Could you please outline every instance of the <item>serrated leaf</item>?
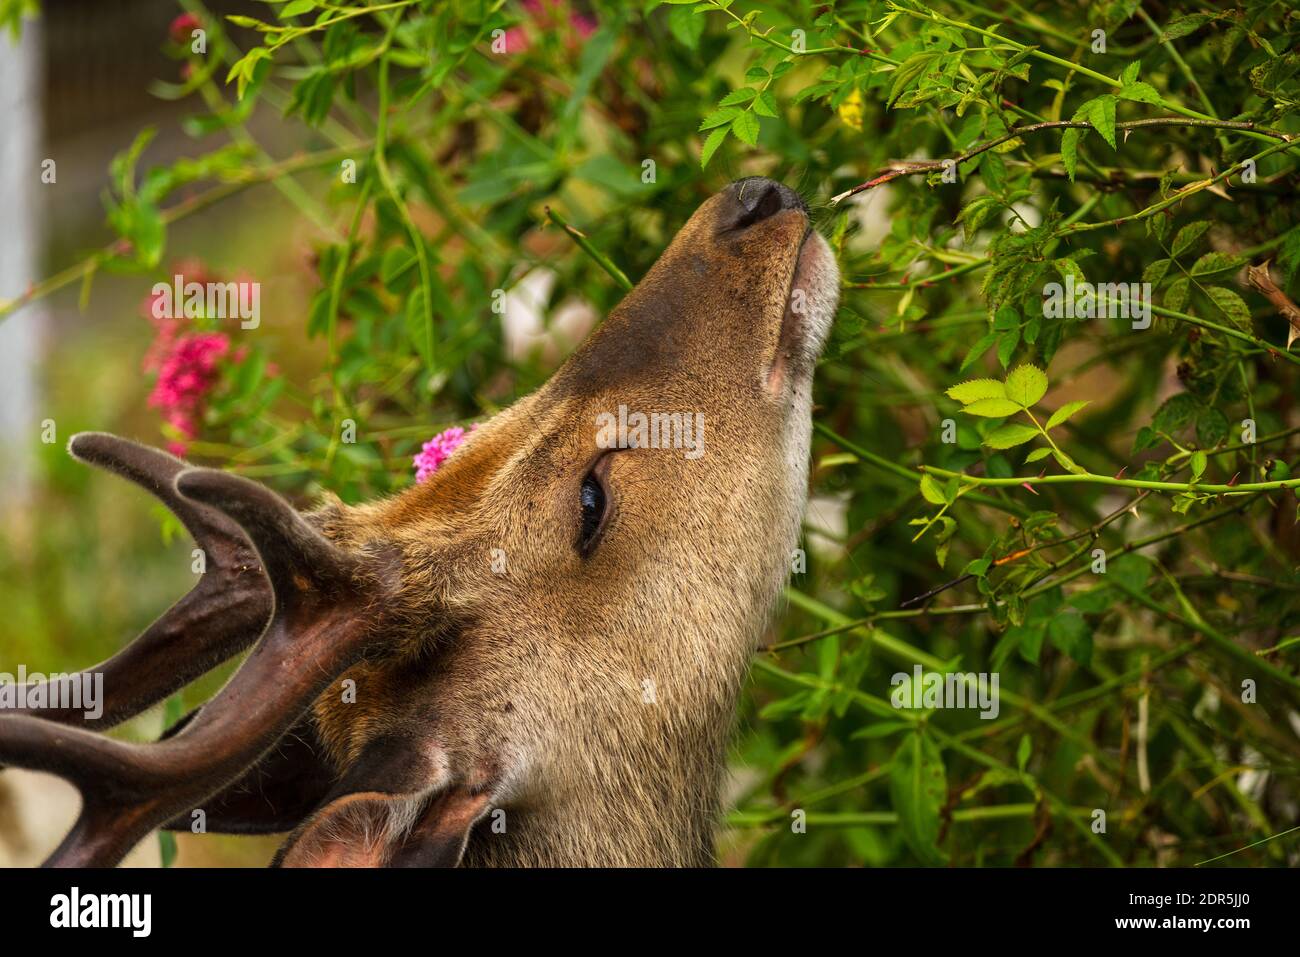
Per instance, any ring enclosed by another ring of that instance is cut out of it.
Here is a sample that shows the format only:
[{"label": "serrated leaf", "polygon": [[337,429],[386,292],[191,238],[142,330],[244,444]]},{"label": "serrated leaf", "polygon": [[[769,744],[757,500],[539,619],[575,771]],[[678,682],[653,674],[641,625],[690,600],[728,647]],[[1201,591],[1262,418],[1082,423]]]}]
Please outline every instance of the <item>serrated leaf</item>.
[{"label": "serrated leaf", "polygon": [[1063,424],[1079,411],[1089,404],[1091,400],[1077,400],[1065,404],[1052,413],[1044,429],[1049,430]]},{"label": "serrated leaf", "polygon": [[717,105],[720,108],[743,105],[751,101],[756,96],[756,91],[751,88],[740,88],[730,92],[719,101]]},{"label": "serrated leaf", "polygon": [[959,372],[963,372],[987,352],[997,341],[998,334],[994,332],[988,332],[974,343],[963,359]]},{"label": "serrated leaf", "polygon": [[720,126],[712,131],[706,139],[701,151],[701,168],[707,167],[710,160],[730,132],[730,126]]},{"label": "serrated leaf", "polygon": [[1088,131],[1077,128],[1070,128],[1063,131],[1061,143],[1061,156],[1063,166],[1071,182],[1075,181],[1077,162],[1077,149],[1082,136]]},{"label": "serrated leaf", "polygon": [[1250,331],[1252,319],[1250,310],[1240,295],[1233,291],[1223,287],[1209,287],[1204,290],[1206,295],[1214,304],[1231,322],[1235,326],[1244,331]]},{"label": "serrated leaf", "polygon": [[1027,465],[1041,460],[1051,454],[1051,447],[1040,447],[1031,451],[1024,460]]},{"label": "serrated leaf", "polygon": [[1003,382],[989,378],[969,380],[955,385],[947,390],[946,395],[964,405],[982,399],[1006,399],[1006,388]]},{"label": "serrated leaf", "polygon": [[690,49],[694,50],[698,49],[700,39],[706,25],[702,18],[694,16],[694,11],[683,6],[679,6],[670,11],[667,18],[669,29],[677,40]]},{"label": "serrated leaf", "polygon": [[731,129],[740,140],[750,146],[756,145],[759,132],[759,119],[752,113],[741,113],[732,120]]},{"label": "serrated leaf", "polygon": [[1197,277],[1225,276],[1236,271],[1242,267],[1244,260],[1221,252],[1210,252],[1199,258],[1190,270],[1190,276]]},{"label": "serrated leaf", "polygon": [[1013,415],[1021,411],[1021,407],[1016,403],[1008,399],[989,398],[977,400],[964,406],[963,411],[969,414],[981,417],[998,418]]},{"label": "serrated leaf", "polygon": [[963,224],[965,240],[969,243],[982,225],[995,213],[1001,208],[1002,204],[998,197],[986,194],[978,197],[966,205],[959,213],[955,221]]},{"label": "serrated leaf", "polygon": [[1175,236],[1171,249],[1172,255],[1176,257],[1180,255],[1189,248],[1207,231],[1210,225],[1209,221],[1197,221],[1182,227]]},{"label": "serrated leaf", "polygon": [[1180,276],[1173,281],[1165,292],[1163,302],[1165,308],[1174,311],[1180,311],[1185,303],[1187,298],[1189,281],[1186,276]]},{"label": "serrated leaf", "polygon": [[1132,101],[1159,104],[1163,102],[1158,92],[1147,82],[1133,82],[1123,86],[1117,94],[1120,98]]},{"label": "serrated leaf", "polygon": [[1159,259],[1149,264],[1143,271],[1142,281],[1154,285],[1162,281],[1168,270],[1171,264],[1172,260],[1168,259]]},{"label": "serrated leaf", "polygon": [[761,116],[774,117],[778,116],[777,106],[774,94],[771,90],[764,90],[757,95],[750,107],[754,113]]},{"label": "serrated leaf", "polygon": [[1031,364],[1022,364],[1010,372],[1006,379],[1006,395],[1012,401],[1027,408],[1036,404],[1046,393],[1048,386],[1048,378],[1044,371]]},{"label": "serrated leaf", "polygon": [[937,866],[947,860],[937,846],[940,827],[940,812],[947,798],[946,775],[940,752],[931,739],[919,732],[905,738],[895,753],[890,766],[890,792],[893,808],[898,816],[900,832],[911,850],[924,863]]},{"label": "serrated leaf", "polygon": [[1006,449],[1015,447],[1031,440],[1040,434],[1038,430],[1030,426],[1017,423],[1006,423],[995,430],[985,438],[983,444],[988,447],[996,449]]},{"label": "serrated leaf", "polygon": [[932,52],[914,54],[898,66],[894,71],[893,80],[887,100],[887,105],[892,106],[902,93],[921,76],[939,54]]},{"label": "serrated leaf", "polygon": [[1112,148],[1117,150],[1116,129],[1115,131],[1117,99],[1114,95],[1106,94],[1096,98],[1088,104],[1089,108],[1087,117],[1088,121],[1103,137]]},{"label": "serrated leaf", "polygon": [[742,112],[739,107],[728,106],[716,109],[706,116],[698,128],[700,132],[726,125]]}]

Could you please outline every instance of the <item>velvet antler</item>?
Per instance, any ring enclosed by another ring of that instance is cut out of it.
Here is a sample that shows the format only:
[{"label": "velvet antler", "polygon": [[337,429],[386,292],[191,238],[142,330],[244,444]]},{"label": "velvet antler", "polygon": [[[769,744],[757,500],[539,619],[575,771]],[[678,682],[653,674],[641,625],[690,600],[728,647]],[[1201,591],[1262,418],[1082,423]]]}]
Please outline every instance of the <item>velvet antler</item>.
[{"label": "velvet antler", "polygon": [[207,570],[199,584],[134,643],[103,665],[106,719],[118,721],[152,704],[262,637],[230,682],[174,735],[152,744],[126,743],[60,723],[78,720],[70,713],[0,714],[0,763],[53,772],[76,784],[83,796],[82,814],[47,866],[108,866],[116,863],[147,833],[241,779],[304,714],[317,695],[385,634],[385,615],[398,584],[398,564],[389,554],[345,552],[327,540],[281,497],[254,482],[216,470],[190,468],[168,455],[112,436],[89,434],[75,437],[70,448],[78,458],[113,470],[150,489],[178,515],[207,553]]}]

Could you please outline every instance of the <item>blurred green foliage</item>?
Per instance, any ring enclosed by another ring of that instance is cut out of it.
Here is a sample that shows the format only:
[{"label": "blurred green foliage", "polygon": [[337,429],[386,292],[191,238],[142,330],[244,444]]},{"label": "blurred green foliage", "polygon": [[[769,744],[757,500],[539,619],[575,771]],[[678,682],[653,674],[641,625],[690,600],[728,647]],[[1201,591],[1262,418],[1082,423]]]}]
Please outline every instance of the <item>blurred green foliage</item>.
[{"label": "blurred green foliage", "polygon": [[[544,381],[563,354],[511,355],[494,305],[537,266],[557,272],[547,311],[575,295],[603,314],[623,295],[602,258],[636,281],[699,202],[737,176],[764,173],[802,190],[838,256],[845,285],[842,309],[820,372],[806,567],[798,567],[743,708],[723,860],[757,864],[1186,865],[1228,854],[1225,865],[1297,863],[1296,821],[1300,748],[1295,457],[1297,364],[1277,297],[1295,296],[1300,16],[1288,2],[884,2],[489,3],[412,0],[364,5],[291,0],[228,22],[185,0],[190,16],[168,45],[186,77],[155,92],[198,105],[187,132],[228,134],[229,146],[170,166],[140,170],[148,133],[113,166],[108,220],[120,237],[73,278],[116,269],[166,279],[173,225],[251,187],[273,183],[314,237],[312,301],[272,337],[199,316],[241,347],[210,396],[193,453],[306,498],[326,490],[354,502],[406,486],[420,442],[447,425],[489,414]],[[998,673],[1001,712],[892,707],[895,675],[924,671]],[[1045,290],[1063,282],[1153,284],[1152,322],[1047,315]],[[266,110],[302,126],[310,150],[277,160],[249,132]],[[1272,299],[1241,280],[1242,266],[1274,259]],[[87,478],[52,456],[47,481],[82,496]],[[75,578],[91,555],[44,555],[39,565]],[[164,607],[161,584],[121,595],[132,607]],[[584,234],[585,250],[546,216],[551,206]],[[90,588],[70,614],[93,616],[106,598]]]}]

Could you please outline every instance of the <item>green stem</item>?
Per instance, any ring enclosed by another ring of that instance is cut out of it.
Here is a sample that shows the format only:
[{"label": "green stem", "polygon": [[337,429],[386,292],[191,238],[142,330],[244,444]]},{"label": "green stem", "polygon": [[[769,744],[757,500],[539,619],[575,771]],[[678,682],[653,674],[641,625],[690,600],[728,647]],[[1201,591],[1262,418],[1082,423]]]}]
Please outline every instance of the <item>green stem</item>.
[{"label": "green stem", "polygon": [[955,478],[967,484],[985,487],[997,487],[1030,486],[1060,484],[1095,484],[1169,492],[1219,494],[1238,494],[1296,488],[1300,486],[1300,478],[1269,482],[1248,483],[1235,485],[1166,482],[1135,479],[1123,479],[1086,472],[1078,474],[1059,474],[1043,476],[996,478],[973,476],[932,466],[920,465],[920,471],[948,478]]},{"label": "green stem", "polygon": [[635,286],[624,272],[606,256],[598,250],[582,232],[568,223],[564,217],[547,205],[544,215],[567,233],[571,239],[608,274],[626,290],[631,291]]}]

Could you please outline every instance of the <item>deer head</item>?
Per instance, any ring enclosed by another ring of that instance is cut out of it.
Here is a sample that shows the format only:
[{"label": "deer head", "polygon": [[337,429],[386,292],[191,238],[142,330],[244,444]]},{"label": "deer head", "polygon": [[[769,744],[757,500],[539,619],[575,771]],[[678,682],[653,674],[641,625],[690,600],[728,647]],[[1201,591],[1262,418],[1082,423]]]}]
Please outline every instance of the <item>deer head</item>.
[{"label": "deer head", "polygon": [[708,864],[719,781],[739,688],[788,570],[805,501],[813,367],[836,308],[838,280],[834,259],[796,193],[767,179],[737,181],[701,205],[643,280],[541,389],[480,425],[428,482],[360,508],[333,503],[305,515],[253,482],[109,436],[85,433],[71,440],[72,455],[135,480],[171,506],[207,554],[207,570],[194,590],[118,656],[104,663],[104,725],[138,712],[254,642],[255,648],[224,689],[157,743],[132,745],[90,732],[75,713],[0,714],[0,762],[51,771],[73,781],[84,795],[82,815],[49,864],[112,865],[153,827],[188,827],[193,809],[203,809],[209,830],[292,834],[276,858],[281,865],[600,864]]}]

